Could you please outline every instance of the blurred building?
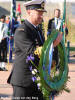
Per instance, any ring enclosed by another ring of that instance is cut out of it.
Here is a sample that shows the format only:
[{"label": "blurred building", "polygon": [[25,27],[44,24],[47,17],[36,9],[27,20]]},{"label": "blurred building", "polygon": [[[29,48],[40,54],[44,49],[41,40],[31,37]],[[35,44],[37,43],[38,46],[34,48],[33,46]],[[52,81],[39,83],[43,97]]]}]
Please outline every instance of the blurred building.
[{"label": "blurred building", "polygon": [[0,2],[0,16],[4,14],[8,16],[10,15],[11,3],[12,2]]}]

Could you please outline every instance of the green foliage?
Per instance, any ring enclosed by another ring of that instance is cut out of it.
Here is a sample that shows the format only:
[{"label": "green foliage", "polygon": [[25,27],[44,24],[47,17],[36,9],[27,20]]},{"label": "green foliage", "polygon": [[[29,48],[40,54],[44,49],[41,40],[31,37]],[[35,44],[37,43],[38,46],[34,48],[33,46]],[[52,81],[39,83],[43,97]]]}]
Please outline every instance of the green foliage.
[{"label": "green foliage", "polygon": [[68,31],[69,31],[68,35],[66,39],[69,41],[71,42],[69,43],[75,43],[75,25],[72,24],[69,19],[67,19],[67,23]]},{"label": "green foliage", "polygon": [[[61,42],[58,46],[59,55],[60,59],[60,64],[59,62],[60,67],[59,70],[59,74],[57,75],[55,75],[56,71],[55,72],[55,68],[50,70],[54,73],[54,75],[52,78],[52,76],[48,74],[48,70],[47,67],[49,63],[49,51],[51,43],[56,39],[59,33],[58,31],[54,30],[50,36],[48,38],[44,44],[42,51],[41,57],[40,58],[39,69],[41,81],[39,82],[43,85],[41,85],[41,89],[43,94],[46,99],[47,100],[49,100],[49,96],[50,96],[52,92],[56,91],[57,92],[53,95],[55,96],[59,95],[58,94],[63,92],[63,90],[67,91],[68,93],[69,91],[67,88],[66,82],[68,81],[68,71],[67,58],[65,54],[66,52],[65,53],[65,48],[64,43]],[[45,65],[45,70],[43,69],[43,65]],[[45,78],[46,76],[46,80]]]}]

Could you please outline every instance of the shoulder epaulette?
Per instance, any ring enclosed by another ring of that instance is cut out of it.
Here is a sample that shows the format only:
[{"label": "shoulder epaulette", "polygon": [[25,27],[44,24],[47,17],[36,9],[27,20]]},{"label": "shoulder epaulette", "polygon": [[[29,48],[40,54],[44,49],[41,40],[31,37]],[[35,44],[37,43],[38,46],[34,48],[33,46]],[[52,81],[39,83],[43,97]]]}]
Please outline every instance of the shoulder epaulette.
[{"label": "shoulder epaulette", "polygon": [[16,30],[20,31],[24,31],[24,29],[23,28],[19,28]]}]

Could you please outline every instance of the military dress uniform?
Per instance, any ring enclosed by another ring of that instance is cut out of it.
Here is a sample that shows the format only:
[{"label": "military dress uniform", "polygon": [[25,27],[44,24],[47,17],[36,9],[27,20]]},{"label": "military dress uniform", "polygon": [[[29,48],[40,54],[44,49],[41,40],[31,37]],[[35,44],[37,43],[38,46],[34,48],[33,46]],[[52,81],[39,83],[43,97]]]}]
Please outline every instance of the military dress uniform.
[{"label": "military dress uniform", "polygon": [[[8,84],[9,83],[15,86],[24,87],[24,88],[27,87],[32,86],[36,88],[35,86],[37,85],[33,85],[32,79],[32,75],[30,71],[29,66],[26,62],[26,58],[28,55],[33,53],[35,48],[37,47],[35,46],[39,46],[43,45],[44,41],[44,37],[40,34],[42,41],[40,39],[37,29],[26,20],[25,20],[24,24],[16,30],[15,37],[14,36],[15,46],[15,58],[14,63],[13,67],[14,66],[10,76],[8,80]],[[27,89],[31,90],[30,89],[31,87]],[[35,91],[36,93],[36,90]]]},{"label": "military dress uniform", "polygon": [[[29,65],[30,64],[26,63],[27,56],[34,53],[34,51],[37,45],[38,46],[42,46],[44,42],[44,36],[41,34],[39,32],[36,27],[27,20],[25,20],[23,24],[17,29],[16,30],[14,38],[15,46],[15,59],[13,64],[13,68],[7,82],[13,86],[13,91],[14,89],[13,96],[14,97],[20,97],[18,100],[22,100],[21,98],[21,97],[25,97],[23,100],[39,100],[43,100],[43,96],[40,90],[38,90],[38,88],[35,82],[32,81],[32,74],[30,70]],[[33,98],[31,98],[27,99],[26,97],[33,97]],[[34,1],[38,1],[36,0],[31,0]],[[44,1],[42,0],[37,0],[40,1]],[[35,7],[36,9],[36,5],[34,5]],[[34,97],[36,99],[33,99]]]}]

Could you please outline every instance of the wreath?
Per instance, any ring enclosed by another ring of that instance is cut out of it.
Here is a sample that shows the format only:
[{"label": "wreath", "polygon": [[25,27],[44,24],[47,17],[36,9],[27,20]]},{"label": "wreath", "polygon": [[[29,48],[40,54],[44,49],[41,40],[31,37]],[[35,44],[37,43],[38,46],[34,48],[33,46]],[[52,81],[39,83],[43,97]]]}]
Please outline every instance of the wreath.
[{"label": "wreath", "polygon": [[63,90],[64,90],[68,92],[70,92],[68,88],[67,89],[67,84],[66,84],[69,78],[68,75],[68,67],[66,53],[65,45],[64,44],[62,40],[61,43],[56,47],[58,47],[59,59],[59,68],[60,69],[56,70],[56,62],[55,64],[52,58],[52,52],[50,55],[50,52],[51,48],[54,49],[50,46],[52,46],[53,41],[56,39],[59,33],[58,31],[54,30],[45,42],[43,46],[42,51],[40,58],[39,65],[38,67],[34,64],[32,60],[30,60],[32,64],[37,68],[35,69],[30,68],[32,72],[33,76],[32,80],[36,82],[37,82],[37,84],[39,88],[42,92],[45,99],[48,100],[55,96],[60,95],[58,94],[63,92]]}]

